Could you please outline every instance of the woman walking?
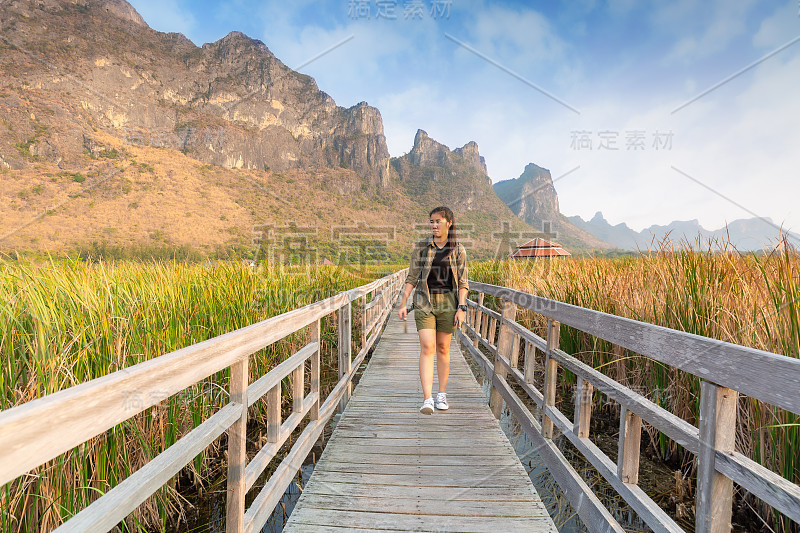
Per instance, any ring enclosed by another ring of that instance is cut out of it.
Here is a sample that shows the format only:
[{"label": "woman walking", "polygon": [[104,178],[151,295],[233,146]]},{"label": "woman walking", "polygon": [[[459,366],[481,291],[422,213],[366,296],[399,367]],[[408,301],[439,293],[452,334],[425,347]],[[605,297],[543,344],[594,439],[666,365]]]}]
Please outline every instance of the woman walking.
[{"label": "woman walking", "polygon": [[[466,300],[468,289],[468,273],[465,247],[458,241],[453,213],[449,208],[440,205],[429,212],[431,235],[416,243],[413,250],[398,314],[400,319],[405,319],[407,314],[406,302],[412,290],[416,288],[413,304],[416,325],[420,341],[419,373],[424,397],[420,413],[431,415],[434,409],[445,410],[449,408],[446,393],[450,362],[449,358],[450,344],[453,331],[463,324],[466,314]],[[439,387],[435,402],[432,396],[434,354],[435,352]]]}]

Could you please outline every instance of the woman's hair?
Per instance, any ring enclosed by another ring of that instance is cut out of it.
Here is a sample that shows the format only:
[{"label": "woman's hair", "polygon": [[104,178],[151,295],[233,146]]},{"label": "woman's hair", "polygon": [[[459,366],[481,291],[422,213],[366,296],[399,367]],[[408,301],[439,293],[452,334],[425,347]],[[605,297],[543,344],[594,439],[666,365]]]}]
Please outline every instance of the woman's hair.
[{"label": "woman's hair", "polygon": [[448,231],[448,237],[445,246],[447,250],[445,257],[449,257],[457,247],[458,240],[457,239],[456,224],[452,210],[445,206],[440,206],[433,209],[429,212],[429,217],[435,213],[440,212],[445,220],[452,223]]}]

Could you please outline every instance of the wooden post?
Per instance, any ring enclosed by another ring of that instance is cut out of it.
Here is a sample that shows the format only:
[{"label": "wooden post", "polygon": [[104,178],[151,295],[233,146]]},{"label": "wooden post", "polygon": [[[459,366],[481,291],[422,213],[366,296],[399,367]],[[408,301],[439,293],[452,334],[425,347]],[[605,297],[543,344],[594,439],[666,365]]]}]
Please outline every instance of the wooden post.
[{"label": "wooden post", "polygon": [[511,367],[515,369],[518,368],[519,352],[520,340],[520,336],[516,331],[513,335],[513,341],[511,349],[510,363]]},{"label": "wooden post", "polygon": [[[338,345],[339,361],[338,359],[339,377],[340,379],[351,371],[351,305],[349,301],[339,309]],[[352,383],[348,382],[347,386],[338,407],[338,412],[343,413],[348,401],[352,392]]]},{"label": "wooden post", "polygon": [[529,384],[534,384],[535,360],[536,348],[531,342],[525,341],[524,370],[524,374],[525,382]]},{"label": "wooden post", "polygon": [[228,445],[227,490],[226,507],[226,533],[244,533],[244,522],[246,487],[245,473],[246,465],[246,432],[248,399],[247,401],[248,372],[249,357],[244,357],[230,367],[230,383],[229,388],[230,400],[242,405],[241,416],[227,429]]},{"label": "wooden post", "polygon": [[716,533],[729,532],[731,528],[733,481],[715,470],[715,459],[716,451],[733,452],[735,448],[735,439],[738,399],[737,391],[702,380],[701,385],[700,418],[699,425],[700,447],[698,455],[697,491],[696,502],[696,532],[701,533]]},{"label": "wooden post", "polygon": [[589,438],[593,393],[593,385],[578,376],[577,381],[574,403],[575,403],[573,432],[580,438]]},{"label": "wooden post", "polygon": [[301,412],[303,408],[304,390],[304,386],[305,382],[304,377],[304,368],[305,364],[303,361],[292,373],[292,412]]},{"label": "wooden post", "polygon": [[366,345],[366,339],[367,329],[368,323],[366,314],[367,314],[366,306],[367,300],[366,293],[361,298],[361,341],[360,350]]},{"label": "wooden post", "polygon": [[[481,336],[481,332],[484,313],[477,308],[476,307],[475,314],[475,337],[473,343],[474,347],[478,348],[479,344],[479,336]],[[478,307],[482,306],[484,301],[485,295],[482,291],[478,295],[477,303]]]},{"label": "wooden post", "polygon": [[487,340],[490,345],[493,345],[496,337],[497,329],[497,319],[494,317],[490,317],[489,324],[489,328]]},{"label": "wooden post", "polygon": [[473,331],[475,327],[476,313],[476,308],[468,305],[468,321],[469,325],[473,328]]},{"label": "wooden post", "polygon": [[[507,374],[507,368],[500,359],[508,361],[511,353],[513,332],[508,322],[514,321],[516,317],[516,303],[509,300],[504,300],[502,316],[500,327],[500,334],[498,342],[497,352],[495,356],[494,369],[493,373],[501,377],[505,378]],[[503,400],[499,390],[492,385],[490,397],[490,407],[495,417],[499,419],[501,415]]]},{"label": "wooden post", "polygon": [[310,393],[317,392],[317,398],[309,413],[309,420],[316,420],[319,418],[320,396],[320,370],[321,348],[321,318],[310,324],[311,332],[311,341],[319,343],[316,352],[310,358],[311,363],[310,372]]},{"label": "wooden post", "polygon": [[617,467],[617,476],[625,483],[634,484],[638,483],[638,476],[640,453],[640,445],[642,422],[640,417],[621,406],[620,415]]},{"label": "wooden post", "polygon": [[544,404],[542,418],[542,433],[545,438],[552,439],[553,435],[553,422],[544,412],[546,406],[554,406],[557,380],[558,364],[551,356],[552,350],[558,348],[560,332],[560,323],[551,319],[548,319],[547,347],[545,361]]},{"label": "wooden post", "polygon": [[278,442],[280,437],[281,419],[281,383],[279,382],[269,390],[266,394],[267,407],[266,411],[267,417],[267,441],[271,443]]}]

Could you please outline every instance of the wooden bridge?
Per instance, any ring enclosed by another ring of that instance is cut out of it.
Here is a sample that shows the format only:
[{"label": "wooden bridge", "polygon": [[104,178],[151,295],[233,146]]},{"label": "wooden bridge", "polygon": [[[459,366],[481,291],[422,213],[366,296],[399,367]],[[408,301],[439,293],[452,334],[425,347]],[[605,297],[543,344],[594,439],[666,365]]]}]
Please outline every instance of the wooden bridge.
[{"label": "wooden bridge", "polygon": [[[57,531],[109,531],[226,431],[228,462],[226,532],[260,532],[323,429],[338,409],[342,417],[286,526],[287,531],[356,529],[477,531],[482,530],[553,530],[553,525],[497,422],[504,403],[515,416],[585,525],[592,531],[624,531],[552,442],[560,431],[655,532],[683,530],[638,487],[639,442],[643,420],[698,457],[696,531],[729,531],[734,483],[800,524],[800,487],[735,451],[734,439],[739,392],[794,413],[800,413],[800,360],[577,307],[507,288],[469,281],[476,299],[468,299],[467,323],[454,334],[451,354],[450,411],[429,416],[417,414],[421,396],[417,371],[418,343],[414,326],[406,328],[393,313],[406,273],[405,269],[374,282],[229,333],[0,412],[0,485],[12,480],[215,373],[230,367],[229,402],[166,450],[62,525]],[[702,378],[699,429],[559,349],[561,323]],[[621,405],[618,457],[614,462],[588,438],[593,393],[597,391]],[[264,375],[249,383],[249,355],[309,325],[309,343]],[[338,316],[339,381],[325,399],[320,394],[320,320],[335,311]],[[267,444],[247,456],[247,408],[263,397],[268,404]],[[245,495],[305,418],[308,422],[273,474],[246,509]],[[567,376],[577,379],[573,421],[555,407],[556,389]],[[458,348],[459,344],[481,366],[493,385],[488,407]],[[518,307],[546,316],[548,324],[546,339],[515,322]],[[281,380],[291,379],[292,414],[281,420]],[[368,369],[352,395],[352,376],[374,346]],[[351,338],[354,302],[361,325],[361,340]],[[502,304],[499,313],[483,304],[487,294]],[[543,391],[534,387],[534,374],[543,367]],[[123,400],[133,390],[144,400],[135,404]],[[535,416],[515,390],[540,409]],[[311,393],[303,393],[308,378]]]},{"label": "wooden bridge", "polygon": [[[447,389],[450,407],[447,411],[437,411],[431,416],[418,413],[423,396],[419,376],[419,338],[414,325],[407,327],[392,311],[380,342],[372,355],[368,366],[314,469],[313,473],[286,525],[284,532],[341,531],[359,529],[406,531],[485,531],[490,532],[557,531],[515,452],[486,403],[484,394],[455,342],[451,343],[451,366]],[[434,378],[434,392],[438,386],[438,378]]]}]

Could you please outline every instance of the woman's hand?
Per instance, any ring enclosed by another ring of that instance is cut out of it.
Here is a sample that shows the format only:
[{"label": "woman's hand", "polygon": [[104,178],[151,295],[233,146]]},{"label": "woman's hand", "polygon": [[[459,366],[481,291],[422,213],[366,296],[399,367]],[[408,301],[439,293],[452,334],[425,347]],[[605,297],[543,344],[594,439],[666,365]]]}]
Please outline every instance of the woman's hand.
[{"label": "woman's hand", "polygon": [[466,311],[460,309],[456,311],[456,312],[454,320],[454,325],[457,329],[459,327],[464,323],[466,315]]},{"label": "woman's hand", "polygon": [[408,313],[407,308],[405,304],[402,304],[399,311],[398,312],[398,316],[400,320],[406,320],[406,318]]}]

